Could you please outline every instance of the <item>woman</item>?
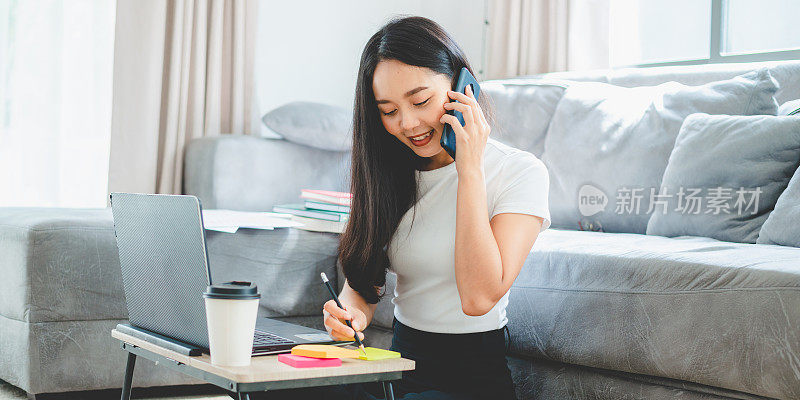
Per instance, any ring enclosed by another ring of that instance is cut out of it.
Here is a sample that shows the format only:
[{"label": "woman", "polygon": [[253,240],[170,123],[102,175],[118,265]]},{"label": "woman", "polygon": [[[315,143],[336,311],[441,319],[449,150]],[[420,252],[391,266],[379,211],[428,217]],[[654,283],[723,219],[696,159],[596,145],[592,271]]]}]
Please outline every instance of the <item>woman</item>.
[{"label": "woman", "polygon": [[[330,336],[338,340],[352,340],[355,333],[364,338],[363,331],[370,323],[385,284],[387,268],[397,273],[392,350],[416,361],[416,369],[394,385],[397,396],[412,398],[514,398],[514,389],[505,358],[505,309],[509,290],[540,232],[550,226],[547,199],[549,181],[545,166],[535,156],[488,139],[489,131],[483,94],[479,102],[469,90],[464,94],[450,91],[462,66],[472,71],[462,50],[438,24],[421,16],[391,20],[368,40],[360,61],[355,98],[351,175],[352,213],[340,243],[339,258],[346,280],[340,299],[345,309],[338,308],[332,299],[324,305],[323,319]],[[446,123],[453,127],[456,135],[456,156],[454,160],[439,144]],[[465,126],[445,111],[454,109],[463,113]],[[355,332],[344,323],[351,319]]]}]

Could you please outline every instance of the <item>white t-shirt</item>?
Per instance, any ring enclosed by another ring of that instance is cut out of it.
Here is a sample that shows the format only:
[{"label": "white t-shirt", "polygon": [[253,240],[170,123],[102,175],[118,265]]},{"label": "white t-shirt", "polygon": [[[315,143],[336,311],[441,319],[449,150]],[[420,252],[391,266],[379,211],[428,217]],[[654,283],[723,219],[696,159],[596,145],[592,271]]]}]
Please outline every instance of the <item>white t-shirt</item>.
[{"label": "white t-shirt", "polygon": [[[387,249],[391,270],[397,274],[397,284],[393,301],[395,318],[403,324],[419,330],[440,333],[464,333],[481,332],[503,328],[507,322],[505,309],[508,303],[508,293],[484,316],[468,316],[463,312],[455,278],[455,246],[457,190],[458,178],[455,162],[434,170],[415,172],[419,181],[417,203],[403,217]],[[484,170],[489,220],[499,213],[518,213],[534,215],[543,218],[542,232],[550,226],[548,202],[549,177],[545,165],[533,154],[505,145],[489,137],[484,154]]]}]

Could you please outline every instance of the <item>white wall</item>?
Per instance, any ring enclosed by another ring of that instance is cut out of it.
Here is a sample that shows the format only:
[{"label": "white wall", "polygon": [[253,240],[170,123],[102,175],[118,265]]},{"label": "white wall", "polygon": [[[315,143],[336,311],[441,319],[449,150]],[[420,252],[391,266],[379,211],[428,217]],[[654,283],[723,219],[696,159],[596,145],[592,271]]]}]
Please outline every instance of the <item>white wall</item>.
[{"label": "white wall", "polygon": [[393,16],[399,14],[418,15],[430,18],[444,27],[464,50],[479,79],[483,79],[481,72],[483,63],[485,0],[389,1],[332,1],[313,0],[309,1],[261,1],[259,8],[259,28],[255,64],[258,107],[261,115],[270,110],[287,102],[300,100],[322,102],[351,109],[360,55],[367,40],[386,22]]}]

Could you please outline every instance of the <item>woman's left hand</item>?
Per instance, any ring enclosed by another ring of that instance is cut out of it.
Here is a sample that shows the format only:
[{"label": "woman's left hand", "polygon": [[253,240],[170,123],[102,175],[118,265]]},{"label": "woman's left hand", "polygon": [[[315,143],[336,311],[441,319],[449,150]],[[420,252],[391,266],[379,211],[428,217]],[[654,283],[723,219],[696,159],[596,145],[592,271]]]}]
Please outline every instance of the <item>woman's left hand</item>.
[{"label": "woman's left hand", "polygon": [[444,103],[445,110],[455,110],[461,112],[465,123],[463,127],[454,115],[446,114],[441,117],[440,122],[450,124],[455,132],[456,140],[456,167],[459,175],[468,170],[476,170],[483,174],[484,151],[491,128],[487,122],[481,108],[473,94],[471,86],[467,86],[466,94],[448,90],[448,97],[458,101]]}]

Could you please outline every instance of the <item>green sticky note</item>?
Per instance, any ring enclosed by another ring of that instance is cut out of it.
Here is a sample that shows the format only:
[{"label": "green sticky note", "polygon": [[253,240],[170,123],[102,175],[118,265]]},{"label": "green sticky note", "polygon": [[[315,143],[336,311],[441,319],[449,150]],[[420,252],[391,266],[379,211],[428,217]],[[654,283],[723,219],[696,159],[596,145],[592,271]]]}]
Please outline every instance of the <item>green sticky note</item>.
[{"label": "green sticky note", "polygon": [[382,360],[387,359],[398,358],[402,357],[400,353],[388,350],[381,349],[370,347],[365,348],[366,355],[359,354],[359,359],[371,361]]}]

